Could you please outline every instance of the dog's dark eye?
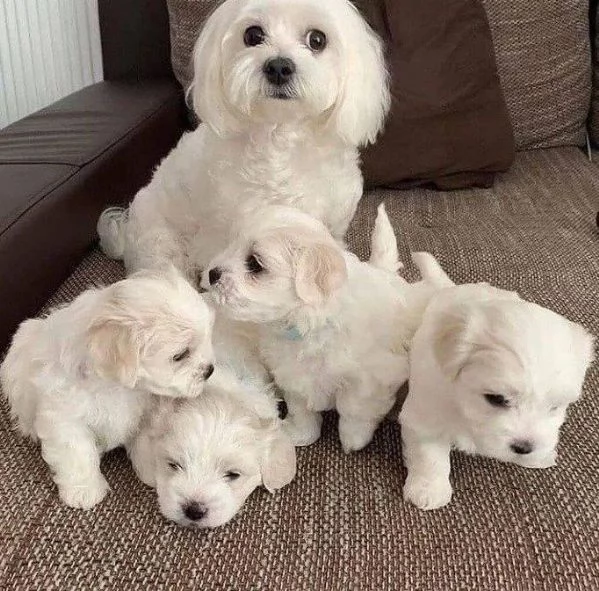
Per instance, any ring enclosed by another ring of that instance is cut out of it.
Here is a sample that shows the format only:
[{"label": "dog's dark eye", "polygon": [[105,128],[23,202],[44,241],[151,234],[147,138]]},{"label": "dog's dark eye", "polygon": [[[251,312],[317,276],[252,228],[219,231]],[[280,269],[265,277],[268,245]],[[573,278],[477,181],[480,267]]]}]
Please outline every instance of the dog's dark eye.
[{"label": "dog's dark eye", "polygon": [[244,42],[246,46],[251,47],[257,46],[263,43],[265,39],[266,35],[264,31],[261,27],[257,26],[251,26],[245,30],[244,35]]},{"label": "dog's dark eye", "polygon": [[508,407],[509,403],[508,399],[502,395],[497,394],[485,393],[484,396],[488,403],[493,406],[500,407]]},{"label": "dog's dark eye", "polygon": [[228,471],[227,473],[226,471],[225,478],[229,481],[233,481],[239,478],[241,473],[233,471]]},{"label": "dog's dark eye", "polygon": [[173,356],[172,360],[175,362],[180,362],[189,357],[189,356],[191,352],[189,348],[185,349],[179,353]]},{"label": "dog's dark eye", "polygon": [[314,52],[319,52],[323,50],[326,46],[327,41],[325,33],[319,30],[313,29],[315,30],[311,30],[307,33],[306,42],[307,46]]},{"label": "dog's dark eye", "polygon": [[174,461],[170,460],[169,459],[168,464],[169,468],[174,471],[182,471],[182,466],[178,463]]},{"label": "dog's dark eye", "polygon": [[246,267],[249,272],[253,274],[257,274],[263,271],[265,269],[255,255],[249,255],[246,260]]}]

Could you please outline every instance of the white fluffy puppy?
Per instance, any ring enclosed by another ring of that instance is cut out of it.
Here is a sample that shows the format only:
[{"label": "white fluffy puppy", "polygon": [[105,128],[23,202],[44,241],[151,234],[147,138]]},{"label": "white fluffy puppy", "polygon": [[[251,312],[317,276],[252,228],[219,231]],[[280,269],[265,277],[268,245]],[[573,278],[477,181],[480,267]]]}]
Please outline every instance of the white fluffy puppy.
[{"label": "white fluffy puppy", "polygon": [[431,256],[422,253],[414,257],[424,277],[445,288],[433,296],[413,340],[410,355],[410,391],[400,414],[404,459],[408,472],[403,496],[421,509],[435,509],[448,503],[453,495],[450,480],[450,450],[454,448],[533,468],[545,468],[554,465],[560,426],[564,421],[567,407],[580,396],[585,374],[593,356],[593,338],[584,328],[545,308],[523,300],[515,293],[495,288],[485,283],[454,286]]},{"label": "white fluffy puppy", "polygon": [[336,408],[339,413],[339,435],[345,452],[361,449],[370,441],[378,424],[393,405],[397,389],[409,377],[404,335],[398,330],[406,311],[403,292],[406,284],[395,272],[399,266],[395,236],[382,205],[373,234],[372,256],[369,263],[362,262],[353,254],[343,251],[321,222],[296,209],[274,206],[244,223],[233,243],[210,264],[203,277],[203,286],[209,289],[219,309],[234,319],[258,323],[260,355],[284,394],[289,410],[287,428],[296,445],[307,445],[319,438],[322,419],[319,411]]},{"label": "white fluffy puppy", "polygon": [[175,270],[159,274],[141,273],[102,289],[87,290],[66,307],[55,310],[47,318],[24,321],[15,335],[7,356],[0,369],[0,380],[20,432],[40,442],[43,458],[49,466],[63,502],[72,507],[90,508],[104,497],[109,488],[100,470],[101,454],[125,443],[134,435],[153,394],[170,397],[199,396],[213,370],[211,335],[213,315],[200,295]]},{"label": "white fluffy puppy", "polygon": [[99,220],[98,229],[104,251],[110,256],[124,259],[128,270],[159,267],[169,260],[191,277],[228,244],[231,223],[268,204],[283,204],[300,208],[322,221],[338,239],[343,238],[363,191],[357,147],[373,141],[383,125],[389,105],[389,89],[381,42],[348,0],[226,0],[208,20],[195,46],[192,94],[194,107],[203,124],[185,136],[159,167],[149,185],[140,190],[128,210],[108,209]]},{"label": "white fluffy puppy", "polygon": [[294,478],[296,470],[295,447],[282,427],[275,400],[265,383],[246,379],[242,381],[231,371],[217,364],[217,368],[202,397],[191,400],[157,400],[157,408],[130,447],[129,453],[136,472],[142,481],[157,489],[159,505],[164,516],[182,525],[211,528],[225,524],[236,514],[252,491],[262,483],[271,492],[286,485]]}]

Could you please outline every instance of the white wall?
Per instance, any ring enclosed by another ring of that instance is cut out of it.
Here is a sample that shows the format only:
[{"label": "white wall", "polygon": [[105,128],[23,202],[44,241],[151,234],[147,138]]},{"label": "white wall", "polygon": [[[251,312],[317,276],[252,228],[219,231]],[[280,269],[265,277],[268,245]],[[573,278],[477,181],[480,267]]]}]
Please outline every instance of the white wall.
[{"label": "white wall", "polygon": [[102,79],[102,65],[97,0],[0,0],[0,128],[39,109],[72,92]]}]

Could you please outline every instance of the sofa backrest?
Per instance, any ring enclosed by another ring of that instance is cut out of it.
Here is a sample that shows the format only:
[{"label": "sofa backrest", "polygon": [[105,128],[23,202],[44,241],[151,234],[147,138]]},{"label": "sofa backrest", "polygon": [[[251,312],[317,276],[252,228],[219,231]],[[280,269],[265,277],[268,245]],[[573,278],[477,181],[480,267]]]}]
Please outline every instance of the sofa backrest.
[{"label": "sofa backrest", "polygon": [[169,22],[166,0],[98,0],[104,76],[107,81],[125,78],[136,79],[163,77],[173,77],[170,55]]},{"label": "sofa backrest", "polygon": [[527,0],[482,0],[486,10],[493,37],[498,69],[504,94],[513,124],[517,148],[521,149],[567,145],[583,145],[585,140],[585,126],[589,110],[591,87],[591,62],[589,32],[588,0],[545,0],[538,2]]}]

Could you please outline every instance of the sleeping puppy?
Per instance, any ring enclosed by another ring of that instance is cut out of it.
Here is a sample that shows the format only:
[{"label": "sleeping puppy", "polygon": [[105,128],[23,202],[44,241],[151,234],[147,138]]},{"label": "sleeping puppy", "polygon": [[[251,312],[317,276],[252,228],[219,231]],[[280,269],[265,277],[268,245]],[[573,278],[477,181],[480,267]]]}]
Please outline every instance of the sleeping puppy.
[{"label": "sleeping puppy", "polygon": [[262,484],[271,492],[288,484],[295,477],[296,465],[295,448],[282,427],[277,404],[268,386],[258,380],[248,379],[241,380],[232,370],[219,364],[202,397],[191,400],[155,400],[155,412],[150,414],[146,423],[129,447],[130,458],[139,477],[143,482],[157,490],[159,506],[165,517],[181,525],[205,528],[213,528],[227,523],[239,510],[252,491]]},{"label": "sleeping puppy", "polygon": [[429,254],[421,253],[413,256],[423,276],[443,289],[433,296],[413,340],[410,353],[410,389],[400,416],[404,459],[408,472],[403,497],[422,509],[434,509],[446,505],[453,495],[450,480],[450,450],[454,448],[531,468],[546,468],[554,465],[560,428],[565,418],[567,407],[580,396],[585,374],[593,358],[593,338],[584,328],[545,308],[523,300],[515,293],[495,288],[485,283],[455,286]]},{"label": "sleeping puppy", "polygon": [[53,311],[48,317],[24,322],[15,335],[10,349],[0,369],[1,385],[19,429],[24,435],[40,441],[42,456],[51,469],[62,500],[68,506],[89,509],[103,499],[109,487],[100,470],[100,458],[104,452],[126,443],[135,433],[150,404],[152,394],[167,397],[192,397],[200,395],[213,370],[213,354],[211,342],[213,315],[199,294],[174,269],[160,274],[141,273],[102,289],[89,289],[64,308]]},{"label": "sleeping puppy", "polygon": [[282,390],[289,409],[286,427],[296,445],[309,445],[319,438],[322,418],[319,412],[335,408],[339,414],[339,436],[345,452],[359,450],[369,443],[378,424],[393,405],[397,389],[409,377],[405,335],[396,327],[406,322],[405,281],[397,275],[398,263],[396,239],[384,209],[380,206],[372,242],[372,256],[368,263],[362,262],[354,255],[343,250],[320,221],[292,208],[272,206],[242,225],[236,238],[228,248],[214,259],[203,275],[203,287],[209,289],[218,309],[236,320],[257,323],[260,354],[276,383]]}]

